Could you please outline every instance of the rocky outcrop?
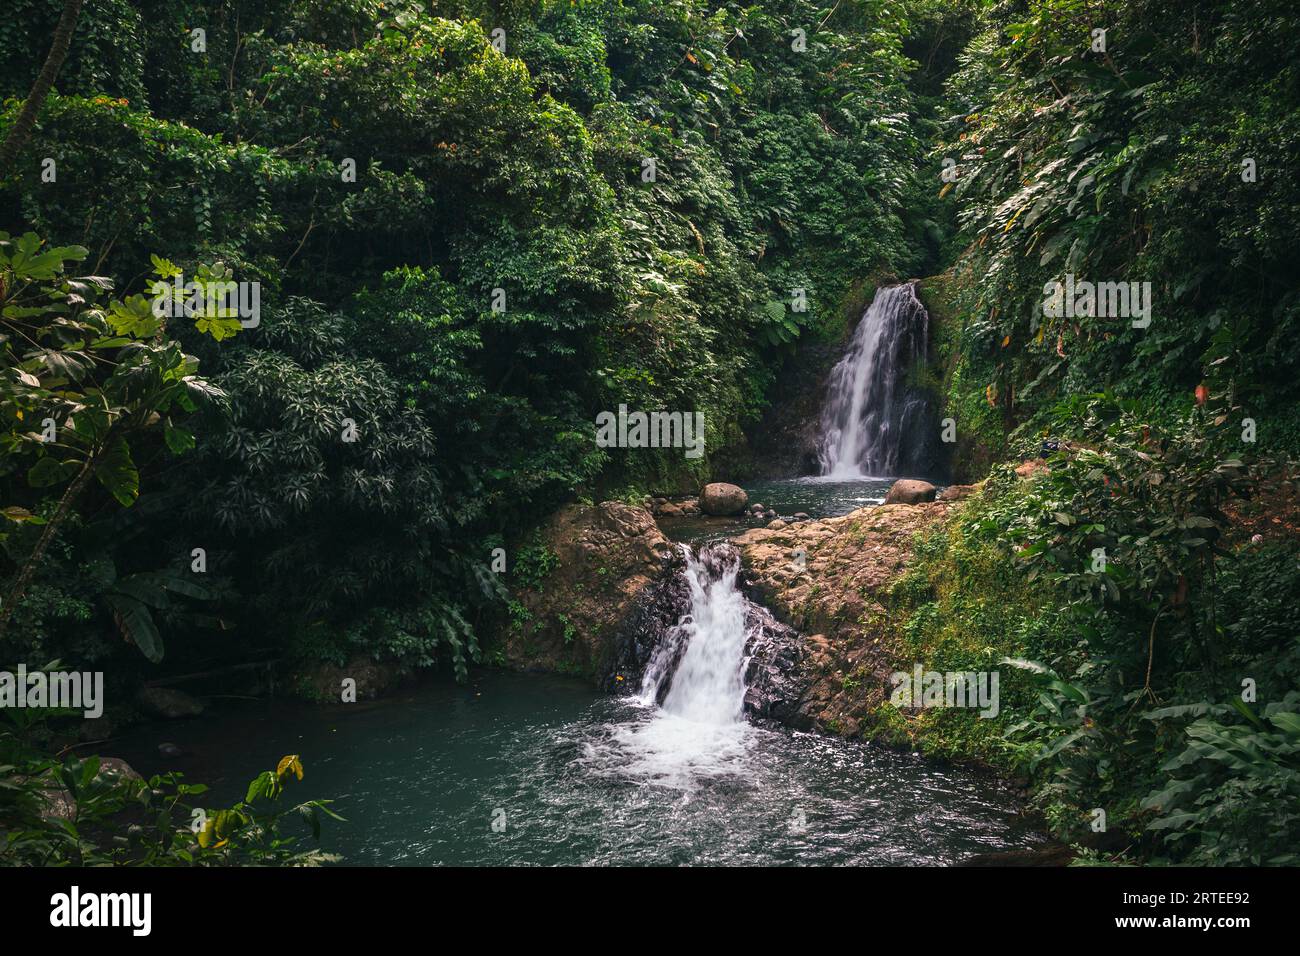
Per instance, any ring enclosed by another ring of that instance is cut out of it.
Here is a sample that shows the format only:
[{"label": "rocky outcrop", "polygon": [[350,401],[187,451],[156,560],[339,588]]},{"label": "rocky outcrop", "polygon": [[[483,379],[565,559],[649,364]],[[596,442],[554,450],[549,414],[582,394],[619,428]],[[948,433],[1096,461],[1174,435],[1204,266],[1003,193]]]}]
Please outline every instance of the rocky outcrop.
[{"label": "rocky outcrop", "polygon": [[951,505],[943,502],[925,502],[914,505],[889,505],[860,509],[842,517],[750,530],[734,541],[741,552],[743,584],[754,600],[769,608],[778,620],[806,635],[796,642],[796,666],[783,676],[785,689],[797,693],[797,700],[784,703],[782,719],[796,727],[854,734],[872,709],[887,699],[894,665],[887,609],[888,591],[908,566],[915,536],[939,523]]},{"label": "rocky outcrop", "polygon": [[[51,770],[38,778],[41,784],[35,792],[42,805],[42,816],[72,821],[77,815],[77,803],[73,796]],[[95,780],[108,784],[115,784],[122,781],[143,781],[142,777],[122,758],[104,757],[99,759],[99,766],[95,776]],[[32,779],[19,775],[12,781],[17,785]]]},{"label": "rocky outcrop", "polygon": [[[843,353],[843,342],[803,344],[801,339],[801,344],[776,377],[768,407],[760,423],[749,429],[749,443],[744,460],[714,462],[729,469],[725,473],[741,478],[761,477],[772,478],[818,474],[818,451],[820,442],[819,415],[825,400],[828,375]],[[872,290],[860,290],[846,308],[846,315],[856,319]]]},{"label": "rocky outcrop", "polygon": [[663,574],[639,591],[628,604],[621,620],[614,623],[602,656],[591,674],[603,691],[626,694],[639,690],[645,670],[664,635],[674,628],[690,608],[689,587],[681,574],[675,573],[683,564],[675,555]]},{"label": "rocky outcrop", "polygon": [[695,517],[701,513],[700,501],[697,497],[689,496],[672,499],[660,497],[647,499],[644,505],[645,509],[656,516],[667,517]]},{"label": "rocky outcrop", "polygon": [[934,501],[937,493],[936,486],[927,481],[911,479],[901,479],[894,482],[885,497],[884,504],[914,504]]},{"label": "rocky outcrop", "polygon": [[805,651],[801,635],[793,628],[777,620],[767,608],[751,603],[747,609],[746,620],[748,662],[745,677],[746,691],[744,701],[745,712],[753,719],[769,719],[784,723],[798,722],[799,705],[807,690],[809,676],[803,666]]},{"label": "rocky outcrop", "polygon": [[963,485],[957,484],[948,486],[938,493],[935,500],[948,502],[964,500],[974,494],[978,493],[982,489],[982,484]]},{"label": "rocky outcrop", "polygon": [[747,493],[739,486],[722,482],[706,484],[700,496],[700,507],[707,515],[724,516],[737,514],[744,510],[748,503]]},{"label": "rocky outcrop", "polygon": [[137,701],[141,709],[154,716],[169,719],[200,715],[205,708],[202,703],[189,695],[177,690],[166,688],[145,686],[138,692]]},{"label": "rocky outcrop", "polygon": [[948,473],[954,482],[975,482],[987,475],[993,464],[1004,458],[1006,446],[1004,431],[1012,426],[1005,421],[991,420],[983,427],[965,427],[967,417],[961,411],[963,401],[984,401],[982,379],[972,373],[962,331],[969,318],[964,298],[976,276],[962,266],[954,266],[945,273],[922,279],[916,289],[929,314],[931,329],[930,373],[938,384],[937,393],[946,397],[947,407],[940,412],[940,417],[952,416],[958,423],[954,443],[945,446],[950,450]]},{"label": "rocky outcrop", "polygon": [[292,678],[292,689],[294,693],[309,700],[324,703],[343,703],[344,680],[355,680],[356,701],[375,699],[397,686],[408,675],[401,665],[390,662],[381,663],[365,658],[354,658],[342,666],[317,661],[307,665]]},{"label": "rocky outcrop", "polygon": [[[766,608],[745,600],[743,616],[745,677],[744,711],[753,719],[788,720],[802,695],[800,664],[803,656],[798,632],[777,620]],[[672,598],[661,603],[665,614],[654,618],[648,631],[636,619],[627,622],[645,636],[644,652],[638,655],[642,672],[648,668],[657,701],[662,705],[671,693],[682,660],[696,636],[693,620],[691,570],[647,588],[671,588]],[[728,541],[711,541],[698,546],[695,556],[694,580],[718,588],[723,580],[733,580],[740,567],[739,550]]]},{"label": "rocky outcrop", "polygon": [[673,626],[690,601],[684,585],[672,572],[681,566],[681,556],[660,531],[649,511],[610,500],[595,506],[571,505],[559,510],[541,530],[541,546],[555,556],[554,567],[534,587],[516,592],[518,607],[505,634],[501,650],[506,664],[519,669],[582,674],[609,690],[635,685],[652,649],[665,628]]}]

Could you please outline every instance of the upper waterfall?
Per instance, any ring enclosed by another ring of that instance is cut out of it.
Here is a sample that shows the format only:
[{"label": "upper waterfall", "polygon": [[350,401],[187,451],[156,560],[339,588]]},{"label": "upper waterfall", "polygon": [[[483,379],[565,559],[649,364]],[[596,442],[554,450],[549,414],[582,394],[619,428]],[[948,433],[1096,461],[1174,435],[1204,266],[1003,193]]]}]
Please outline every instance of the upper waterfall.
[{"label": "upper waterfall", "polygon": [[823,476],[846,480],[869,477],[913,477],[934,472],[937,463],[934,451],[937,435],[924,392],[906,381],[910,368],[926,361],[929,315],[918,298],[914,281],[903,284],[879,288],[855,331],[848,350],[831,373],[821,421],[820,468]]}]

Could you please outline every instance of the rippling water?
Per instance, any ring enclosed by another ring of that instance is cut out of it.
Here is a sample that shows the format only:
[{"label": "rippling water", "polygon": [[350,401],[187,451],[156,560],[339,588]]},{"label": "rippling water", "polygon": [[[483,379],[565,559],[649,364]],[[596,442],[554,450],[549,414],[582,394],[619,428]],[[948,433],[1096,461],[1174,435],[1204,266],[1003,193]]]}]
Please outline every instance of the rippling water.
[{"label": "rippling water", "polygon": [[[741,716],[744,599],[735,590],[735,559],[709,547],[704,565],[691,560],[692,613],[680,627],[690,640],[659,708],[656,693],[669,671],[651,672],[640,696],[600,697],[585,682],[553,676],[479,670],[467,686],[434,680],[379,702],[322,707],[290,702],[231,703],[200,718],[142,727],[107,750],[147,774],[173,768],[212,786],[211,808],[241,800],[249,780],[288,753],[301,754],[308,776],[290,790],[297,799],[330,798],[347,823],[326,822],[322,846],[353,864],[409,865],[952,864],[974,853],[1031,846],[1041,838],[1021,822],[1012,797],[989,777],[854,742],[746,723]],[[786,514],[835,515],[884,499],[890,480],[797,479],[751,485],[750,496]],[[739,530],[737,518],[673,523],[669,533],[680,540],[711,541]],[[188,755],[163,761],[156,748],[164,740],[179,745]]]},{"label": "rippling water", "polygon": [[838,516],[863,507],[881,504],[896,479],[887,477],[867,477],[849,480],[826,477],[803,477],[799,478],[756,482],[748,487],[751,502],[760,502],[777,509],[783,516],[803,512],[814,518]]},{"label": "rippling water", "polygon": [[[798,513],[804,513],[815,519],[843,515],[860,508],[881,504],[895,479],[889,478],[863,478],[847,481],[823,477],[802,477],[792,479],[758,480],[744,484],[750,504],[761,503],[787,519]],[[663,518],[658,521],[665,534],[673,540],[695,542],[725,538],[739,533],[749,528],[764,526],[767,522],[746,516],[720,517],[699,516],[688,518]]]},{"label": "rippling water", "polygon": [[[249,779],[289,752],[303,755],[308,777],[290,795],[333,798],[348,823],[327,822],[322,845],[354,864],[448,865],[487,864],[949,864],[975,852],[1032,845],[1037,837],[1019,824],[1010,796],[982,775],[846,741],[740,723],[706,729],[633,698],[599,698],[583,682],[547,676],[481,672],[466,687],[435,681],[381,702],[324,708],[288,703],[248,703],[211,716],[142,728],[114,750],[146,774],[169,767],[213,785],[212,806],[240,799]],[[154,748],[165,739],[193,753],[163,762]]]}]

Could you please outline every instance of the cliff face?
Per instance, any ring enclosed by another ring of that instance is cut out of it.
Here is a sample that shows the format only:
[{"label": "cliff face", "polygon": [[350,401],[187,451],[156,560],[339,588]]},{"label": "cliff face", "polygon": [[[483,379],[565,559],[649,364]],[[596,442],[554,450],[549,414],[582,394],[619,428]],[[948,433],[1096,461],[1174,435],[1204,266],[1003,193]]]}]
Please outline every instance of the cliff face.
[{"label": "cliff face", "polygon": [[930,361],[925,373],[938,403],[939,419],[952,418],[956,426],[956,441],[950,448],[949,470],[955,482],[973,482],[985,478],[992,464],[1006,456],[1006,432],[1010,425],[1005,398],[989,392],[988,372],[979,370],[970,353],[974,346],[964,330],[971,319],[971,288],[974,278],[967,270],[955,266],[944,273],[919,280],[917,292],[929,315],[931,328]]},{"label": "cliff face", "polygon": [[574,673],[590,678],[603,688],[613,690],[634,683],[659,637],[684,614],[690,598],[676,571],[680,566],[680,557],[646,510],[611,501],[594,506],[571,505],[559,510],[541,530],[541,545],[555,556],[554,568],[533,588],[521,591],[501,648],[507,666],[525,670]]},{"label": "cliff face", "polygon": [[844,344],[819,342],[802,346],[787,362],[774,381],[769,405],[760,422],[746,429],[747,444],[744,449],[723,462],[729,469],[727,473],[739,478],[780,478],[818,473],[819,418],[825,399],[829,374],[843,353]]},{"label": "cliff face", "polygon": [[951,505],[948,500],[910,505],[889,505],[860,509],[842,517],[792,524],[780,529],[752,529],[735,540],[742,557],[745,586],[754,599],[768,607],[777,618],[800,631],[799,700],[784,719],[794,726],[850,735],[864,731],[872,711],[890,697],[890,674],[900,667],[901,657],[893,645],[894,624],[888,610],[888,591],[908,566],[915,536],[943,519]]},{"label": "cliff face", "polygon": [[[899,638],[902,621],[891,608],[891,589],[909,566],[916,537],[944,520],[956,501],[951,499],[863,508],[844,516],[749,530],[733,540],[742,561],[741,585],[754,603],[748,614],[747,713],[798,728],[851,736],[878,737],[876,710],[890,698],[892,673],[912,668],[912,660]],[[596,506],[570,506],[558,512],[544,528],[542,540],[558,557],[553,569],[538,586],[517,595],[518,606],[504,642],[505,664],[520,669],[579,674],[610,692],[635,690],[656,645],[690,608],[690,595],[682,574],[683,560],[644,509],[609,501]]]}]

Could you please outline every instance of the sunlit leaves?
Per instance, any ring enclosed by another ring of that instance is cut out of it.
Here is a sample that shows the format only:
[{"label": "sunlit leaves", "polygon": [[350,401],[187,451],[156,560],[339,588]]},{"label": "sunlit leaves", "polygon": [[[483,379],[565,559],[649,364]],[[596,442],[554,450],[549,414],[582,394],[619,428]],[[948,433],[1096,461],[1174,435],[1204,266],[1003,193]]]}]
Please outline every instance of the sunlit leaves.
[{"label": "sunlit leaves", "polygon": [[298,755],[291,755],[283,757],[277,766],[276,773],[277,780],[283,781],[286,775],[292,774],[299,780],[303,779],[304,772],[302,763]]}]

